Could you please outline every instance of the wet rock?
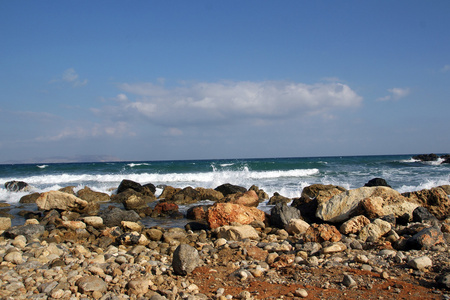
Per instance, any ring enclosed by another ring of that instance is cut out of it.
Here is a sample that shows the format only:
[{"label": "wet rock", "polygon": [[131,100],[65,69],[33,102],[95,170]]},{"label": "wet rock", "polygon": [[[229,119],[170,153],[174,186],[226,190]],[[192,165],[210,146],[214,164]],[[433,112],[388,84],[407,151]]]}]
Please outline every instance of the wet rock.
[{"label": "wet rock", "polygon": [[439,157],[439,156],[433,153],[429,154],[423,154],[412,156],[413,159],[427,162],[432,161],[437,161]]},{"label": "wet rock", "polygon": [[363,228],[370,223],[370,220],[366,217],[362,215],[360,215],[352,218],[341,225],[339,230],[342,234],[346,234],[347,235],[351,233],[357,233]]},{"label": "wet rock", "polygon": [[178,212],[179,208],[177,204],[172,202],[160,202],[154,207],[152,216],[164,216],[172,214]]},{"label": "wet rock", "polygon": [[312,224],[305,233],[304,236],[304,240],[307,242],[312,242],[321,243],[325,241],[337,242],[341,240],[341,233],[337,230],[335,226],[327,224]]},{"label": "wet rock", "polygon": [[226,225],[230,225],[234,222],[244,225],[247,225],[255,221],[259,221],[264,222],[266,217],[264,212],[254,207],[248,207],[236,204],[228,203],[217,203],[208,209],[207,216],[207,221],[211,229]]},{"label": "wet rock", "polygon": [[200,263],[200,258],[197,250],[191,246],[186,244],[180,244],[176,249],[173,254],[172,266],[176,275],[186,275],[192,272]]},{"label": "wet rock", "polygon": [[369,187],[378,186],[382,186],[391,187],[391,186],[387,184],[386,180],[382,178],[374,178],[370,180],[363,186]]},{"label": "wet rock", "polygon": [[26,191],[30,190],[31,187],[28,184],[28,183],[21,181],[9,181],[4,184],[6,190],[13,192]]},{"label": "wet rock", "polygon": [[234,194],[240,192],[240,193],[244,193],[248,190],[246,188],[239,186],[226,183],[227,184],[223,184],[215,188],[215,190],[220,192],[225,196],[229,196],[227,195]]},{"label": "wet rock", "polygon": [[199,193],[199,200],[206,200],[215,201],[213,202],[221,201],[224,197],[224,195],[220,192],[213,189],[198,187],[196,187],[195,190],[197,190]]},{"label": "wet rock", "polygon": [[269,197],[267,193],[263,190],[258,187],[259,186],[253,185],[248,189],[250,190],[254,190],[257,194],[259,198],[260,201],[265,201],[263,200],[269,199]]},{"label": "wet rock", "polygon": [[248,238],[249,239],[256,239],[260,238],[257,232],[252,226],[248,225],[244,225],[240,226],[223,226],[215,229],[218,238],[223,238],[227,240],[231,240],[238,241]]},{"label": "wet rock", "polygon": [[271,210],[270,218],[270,222],[272,226],[279,228],[284,228],[288,225],[290,220],[293,219],[301,219],[302,217],[300,212],[297,208],[290,206],[289,206],[284,203],[277,203]]}]

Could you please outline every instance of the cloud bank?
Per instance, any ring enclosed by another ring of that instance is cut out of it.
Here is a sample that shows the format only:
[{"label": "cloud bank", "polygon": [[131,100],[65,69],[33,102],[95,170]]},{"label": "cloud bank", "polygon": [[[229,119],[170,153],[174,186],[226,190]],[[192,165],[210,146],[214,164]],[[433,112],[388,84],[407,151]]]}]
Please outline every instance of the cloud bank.
[{"label": "cloud bank", "polygon": [[[124,83],[119,85],[119,89],[123,92],[114,98],[114,105],[108,108],[110,114],[118,113],[122,115],[126,112],[135,117],[139,117],[149,122],[156,124],[173,128],[188,125],[201,125],[207,123],[227,123],[241,120],[268,121],[284,118],[296,118],[312,115],[316,115],[328,118],[337,110],[358,107],[363,99],[347,85],[335,82],[327,83],[308,84],[279,81],[252,82],[248,81],[225,81],[213,83],[204,82],[184,83],[170,88],[152,83]],[[107,110],[103,109],[99,111],[105,112]]]}]

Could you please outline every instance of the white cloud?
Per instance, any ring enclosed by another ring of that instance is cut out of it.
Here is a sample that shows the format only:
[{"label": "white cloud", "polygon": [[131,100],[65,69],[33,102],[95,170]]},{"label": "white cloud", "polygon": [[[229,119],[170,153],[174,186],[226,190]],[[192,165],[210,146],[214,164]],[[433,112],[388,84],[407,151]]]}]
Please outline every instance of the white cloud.
[{"label": "white cloud", "polygon": [[379,101],[395,101],[405,97],[410,94],[410,89],[408,88],[391,88],[393,89],[388,89],[388,92],[391,94],[377,99]]},{"label": "white cloud", "polygon": [[207,122],[234,122],[241,119],[266,120],[285,118],[297,118],[303,116],[317,114],[330,118],[336,110],[358,107],[361,103],[363,98],[358,95],[347,85],[335,82],[311,84],[277,81],[249,82],[226,81],[213,83],[204,82],[188,83],[169,88],[151,83],[120,84],[119,88],[131,95],[135,95],[136,99],[121,102],[116,110],[122,112],[126,110],[135,116],[141,116],[154,123],[171,127],[192,124],[203,124]]},{"label": "white cloud", "polygon": [[68,68],[70,69],[65,70],[61,76],[58,79],[50,81],[50,83],[59,82],[64,82],[72,84],[73,87],[78,87],[86,85],[88,82],[87,78],[83,80],[79,79],[79,76],[73,68]]}]

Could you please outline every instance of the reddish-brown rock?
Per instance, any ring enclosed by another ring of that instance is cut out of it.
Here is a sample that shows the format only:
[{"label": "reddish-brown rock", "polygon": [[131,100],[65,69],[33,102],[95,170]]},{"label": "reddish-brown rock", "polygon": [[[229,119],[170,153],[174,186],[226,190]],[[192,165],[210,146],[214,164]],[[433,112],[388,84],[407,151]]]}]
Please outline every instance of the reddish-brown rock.
[{"label": "reddish-brown rock", "polygon": [[367,225],[370,224],[370,220],[366,217],[364,215],[361,215],[354,217],[347,221],[343,223],[340,227],[340,232],[343,234],[357,233],[363,228]]},{"label": "reddish-brown rock", "polygon": [[325,241],[337,242],[341,240],[341,234],[337,229],[335,226],[327,224],[312,224],[305,233],[304,238],[305,242],[316,242],[321,243]]},{"label": "reddish-brown rock", "polygon": [[245,225],[251,223],[255,221],[259,221],[264,222],[266,217],[264,212],[254,207],[249,207],[237,204],[229,203],[217,203],[209,208],[207,214],[207,220],[210,228],[215,228],[226,225],[231,225],[233,222]]},{"label": "reddish-brown rock", "polygon": [[159,202],[155,207],[153,211],[156,213],[161,214],[169,214],[173,212],[178,212],[179,207],[178,206],[178,205],[172,202]]}]

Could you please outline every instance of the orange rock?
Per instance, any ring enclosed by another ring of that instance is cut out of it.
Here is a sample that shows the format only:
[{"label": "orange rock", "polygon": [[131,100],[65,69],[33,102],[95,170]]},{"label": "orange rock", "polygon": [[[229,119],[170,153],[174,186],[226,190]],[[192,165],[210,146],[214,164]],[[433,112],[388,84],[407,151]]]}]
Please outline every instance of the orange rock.
[{"label": "orange rock", "polygon": [[230,203],[238,204],[250,207],[257,207],[259,204],[259,198],[257,194],[254,190],[250,190],[230,201]]},{"label": "orange rock", "polygon": [[217,203],[208,209],[207,216],[207,220],[211,229],[226,225],[230,225],[234,222],[244,225],[252,223],[254,221],[259,221],[264,222],[266,217],[264,212],[254,207],[247,207],[242,205],[230,203]]},{"label": "orange rock", "polygon": [[327,224],[312,224],[308,229],[305,234],[304,238],[306,242],[316,242],[321,243],[325,241],[337,242],[341,240],[341,234],[337,229],[335,226]]}]

